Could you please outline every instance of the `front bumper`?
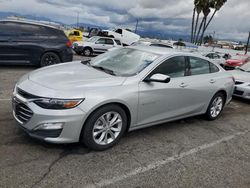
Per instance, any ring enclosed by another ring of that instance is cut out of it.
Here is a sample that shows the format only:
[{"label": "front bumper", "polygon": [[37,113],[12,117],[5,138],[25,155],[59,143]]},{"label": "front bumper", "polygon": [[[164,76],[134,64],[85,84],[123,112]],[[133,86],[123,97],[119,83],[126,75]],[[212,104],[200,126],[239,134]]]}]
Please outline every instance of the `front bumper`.
[{"label": "front bumper", "polygon": [[250,85],[246,83],[244,84],[236,85],[234,89],[233,95],[239,97],[246,99],[249,99],[250,101]]},{"label": "front bumper", "polygon": [[[85,113],[80,108],[76,108],[65,110],[54,110],[44,109],[38,106],[33,102],[26,99],[14,92],[13,99],[13,115],[19,125],[20,125],[22,129],[32,137],[52,143],[71,143],[78,142],[82,128],[85,118]],[[37,129],[40,125],[49,124],[55,124],[59,123],[63,124],[62,128],[50,129]],[[16,106],[21,104],[22,109],[18,109]],[[27,116],[23,115],[26,114]],[[18,105],[17,103],[18,100]]]}]

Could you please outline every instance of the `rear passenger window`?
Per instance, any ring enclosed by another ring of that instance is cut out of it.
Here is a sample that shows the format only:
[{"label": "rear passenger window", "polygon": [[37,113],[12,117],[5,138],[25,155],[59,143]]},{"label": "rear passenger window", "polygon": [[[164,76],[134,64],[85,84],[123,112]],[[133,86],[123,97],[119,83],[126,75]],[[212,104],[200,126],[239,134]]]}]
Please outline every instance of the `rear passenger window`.
[{"label": "rear passenger window", "polygon": [[197,75],[206,74],[210,73],[210,68],[209,64],[210,64],[209,62],[200,58],[194,57],[189,57],[190,66],[189,69],[189,74],[192,75]]},{"label": "rear passenger window", "polygon": [[215,65],[211,63],[210,64],[210,72],[212,73],[219,72],[219,68]]},{"label": "rear passenger window", "polygon": [[119,40],[115,40],[115,41],[117,45],[121,45],[121,42]]},{"label": "rear passenger window", "polygon": [[167,75],[173,78],[177,77],[181,77],[185,76],[185,58],[182,56],[177,56],[179,57],[174,57],[167,60],[157,67],[151,74],[151,75],[159,73],[162,74]]},{"label": "rear passenger window", "polygon": [[114,43],[112,39],[105,39],[105,44],[109,45],[113,45]]}]

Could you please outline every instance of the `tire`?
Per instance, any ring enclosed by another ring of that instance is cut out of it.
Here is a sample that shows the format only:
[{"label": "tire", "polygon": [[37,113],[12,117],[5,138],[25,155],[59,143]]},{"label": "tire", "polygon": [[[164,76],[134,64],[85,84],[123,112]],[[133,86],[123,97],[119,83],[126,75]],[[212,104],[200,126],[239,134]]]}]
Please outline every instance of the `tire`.
[{"label": "tire", "polygon": [[225,102],[225,97],[223,93],[219,92],[220,93],[216,93],[213,97],[210,102],[207,110],[205,115],[206,119],[211,121],[217,119],[220,115],[223,110]]},{"label": "tire", "polygon": [[60,63],[61,61],[59,57],[56,53],[52,52],[47,52],[45,53],[44,53],[41,59],[40,64],[41,67],[52,65]]},{"label": "tire", "polygon": [[[127,125],[127,117],[125,112],[122,108],[117,105],[108,105],[98,109],[90,115],[83,128],[80,141],[88,147],[88,148],[99,151],[105,150],[112,147],[113,146],[118,142],[124,133],[126,129]],[[116,122],[113,126],[109,123],[113,120]],[[106,123],[108,119],[108,124],[104,124]],[[110,130],[113,134],[111,136]]]},{"label": "tire", "polygon": [[92,49],[88,47],[87,47],[83,49],[83,55],[88,57],[92,55]]}]

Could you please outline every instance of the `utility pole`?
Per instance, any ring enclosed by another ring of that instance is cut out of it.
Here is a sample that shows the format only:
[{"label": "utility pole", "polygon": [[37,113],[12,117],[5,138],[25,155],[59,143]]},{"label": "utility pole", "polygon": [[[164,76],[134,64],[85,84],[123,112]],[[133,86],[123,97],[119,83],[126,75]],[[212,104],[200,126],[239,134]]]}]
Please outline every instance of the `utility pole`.
[{"label": "utility pole", "polygon": [[249,34],[248,39],[246,47],[245,54],[247,54],[249,45],[250,35],[250,31]]},{"label": "utility pole", "polygon": [[77,12],[77,28],[79,28],[79,12]]},{"label": "utility pole", "polygon": [[136,34],[137,32],[138,24],[139,20],[137,19],[135,31]]}]

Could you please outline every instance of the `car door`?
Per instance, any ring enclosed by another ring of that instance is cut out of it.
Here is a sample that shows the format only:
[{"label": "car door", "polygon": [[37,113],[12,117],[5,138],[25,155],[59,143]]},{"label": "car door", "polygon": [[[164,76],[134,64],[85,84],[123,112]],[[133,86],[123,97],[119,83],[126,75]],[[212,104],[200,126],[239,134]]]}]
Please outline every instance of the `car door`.
[{"label": "car door", "polygon": [[5,64],[9,64],[24,63],[26,62],[24,57],[23,56],[22,49],[18,48],[17,45],[17,41],[20,35],[19,26],[14,22],[1,22],[0,25],[0,63]]},{"label": "car door", "polygon": [[190,110],[194,113],[198,113],[202,111],[206,106],[209,102],[217,90],[216,83],[218,79],[216,72],[220,72],[219,71],[218,67],[217,67],[208,61],[204,59],[198,57],[188,56],[187,58],[188,62],[188,66],[187,75],[185,78],[185,84],[187,85],[187,89],[189,89],[191,94],[193,97],[191,101],[190,108]]},{"label": "car door", "polygon": [[104,51],[106,51],[111,48],[115,47],[115,45],[113,39],[106,38],[105,40],[105,44]]},{"label": "car door", "polygon": [[98,53],[102,53],[106,51],[107,51],[106,46],[106,42],[105,38],[100,38],[94,43],[92,49],[93,47],[94,52]]},{"label": "car door", "polygon": [[149,82],[140,81],[139,86],[139,96],[138,125],[140,125],[157,122],[162,120],[166,120],[174,118],[181,117],[187,115],[192,112],[195,108],[192,101],[197,97],[194,95],[195,91],[189,89],[186,81],[187,67],[187,62],[185,56],[177,56],[166,60],[158,66],[148,75],[149,77],[153,75],[158,73],[168,75],[171,79],[169,83]]}]

